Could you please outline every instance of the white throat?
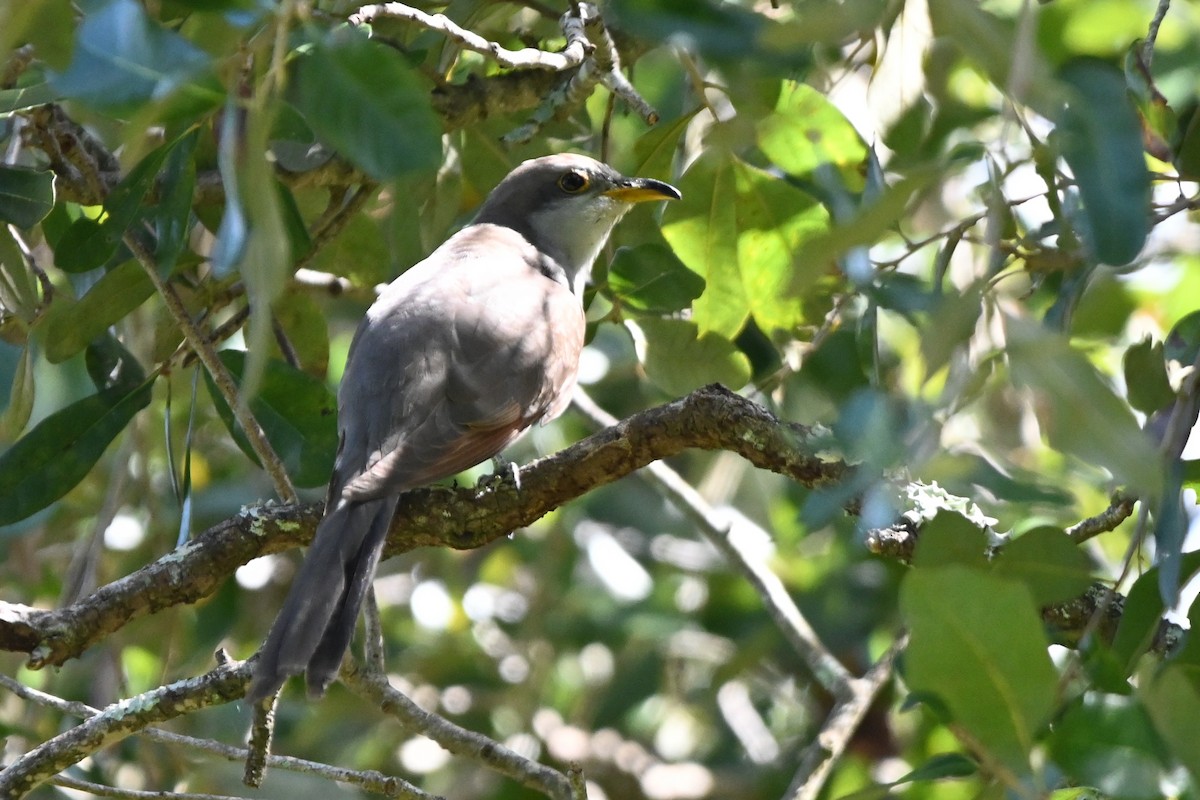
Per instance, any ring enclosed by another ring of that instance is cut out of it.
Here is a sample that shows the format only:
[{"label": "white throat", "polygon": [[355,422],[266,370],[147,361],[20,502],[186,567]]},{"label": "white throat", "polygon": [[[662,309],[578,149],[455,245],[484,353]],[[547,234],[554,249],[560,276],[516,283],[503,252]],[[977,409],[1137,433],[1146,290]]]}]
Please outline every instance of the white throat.
[{"label": "white throat", "polygon": [[563,267],[572,291],[580,297],[590,277],[591,268],[616,224],[630,208],[629,204],[601,195],[581,201],[577,198],[571,198],[534,213],[529,221],[538,241],[533,243]]}]

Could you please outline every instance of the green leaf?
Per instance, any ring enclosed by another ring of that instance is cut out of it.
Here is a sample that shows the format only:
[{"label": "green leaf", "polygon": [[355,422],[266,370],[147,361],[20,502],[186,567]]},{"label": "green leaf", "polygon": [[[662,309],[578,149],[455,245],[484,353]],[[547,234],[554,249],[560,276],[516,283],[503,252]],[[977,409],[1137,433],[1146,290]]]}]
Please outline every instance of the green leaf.
[{"label": "green leaf", "polygon": [[[209,56],[179,35],[152,22],[136,0],[110,0],[85,16],[77,34],[73,58],[66,71],[51,78],[52,88],[66,96],[83,101],[98,108],[117,111],[132,109],[145,101],[161,99],[188,84],[190,80],[209,67]],[[208,103],[215,100],[210,91],[191,85],[188,90],[205,96]]]},{"label": "green leaf", "polygon": [[11,370],[5,368],[0,385],[7,382],[10,386],[7,405],[0,414],[0,444],[7,444],[15,440],[28,423],[32,411],[35,394],[35,387],[33,366],[28,347],[20,348],[18,356],[13,360],[7,357],[19,349],[0,340],[0,363],[7,367],[11,364]]},{"label": "green leaf", "polygon": [[1141,341],[1130,346],[1126,351],[1123,358],[1123,366],[1128,398],[1132,406],[1143,413],[1151,414],[1166,407],[1175,400],[1175,394],[1171,387],[1166,368],[1163,342],[1154,342],[1148,335]]},{"label": "green leaf", "polygon": [[[291,347],[303,371],[317,378],[323,379],[327,375],[330,347],[327,324],[321,307],[308,291],[286,291],[276,302],[272,309],[274,317]],[[281,358],[277,343],[273,342],[272,353],[274,357]]]},{"label": "green leaf", "polygon": [[807,84],[784,80],[774,114],[759,121],[757,129],[758,145],[774,164],[791,175],[806,176],[823,164],[832,164],[838,167],[845,178],[855,178],[862,184],[854,169],[866,158],[867,148],[855,129],[836,106],[817,90]]},{"label": "green leaf", "polygon": [[694,302],[692,319],[701,333],[711,332],[731,340],[740,331],[749,315],[749,303],[738,267],[738,231],[734,197],[734,175],[730,156],[717,150],[706,150],[684,173],[679,183],[682,199],[668,204],[663,218],[662,233],[680,260],[706,281],[705,292]]},{"label": "green leaf", "polygon": [[1200,688],[1190,681],[1184,668],[1177,664],[1147,664],[1138,672],[1137,695],[1142,701],[1156,731],[1167,744],[1175,759],[1190,772],[1193,782],[1200,783],[1200,747],[1197,747],[1196,726],[1200,716]]},{"label": "green leaf", "polygon": [[956,565],[983,569],[987,564],[988,539],[984,531],[958,513],[944,511],[920,527],[918,542],[913,557],[913,566],[927,568]]},{"label": "green leaf", "polygon": [[102,266],[114,257],[119,246],[119,240],[113,237],[109,228],[99,221],[86,215],[77,219],[68,226],[59,241],[55,254],[55,264],[65,272],[80,273],[87,272]]},{"label": "green leaf", "polygon": [[55,199],[54,178],[51,172],[4,165],[0,165],[0,222],[7,222],[22,228],[31,228],[43,219],[54,206]]},{"label": "green leaf", "polygon": [[1039,607],[1065,601],[1078,596],[1091,586],[1094,579],[1091,561],[1079,547],[1067,537],[1062,529],[1050,526],[1043,526],[1029,530],[1007,543],[993,562],[993,569],[997,576],[1018,582],[1026,586]]},{"label": "green leaf", "polygon": [[670,249],[658,244],[649,243],[631,247],[623,247],[617,250],[608,268],[608,286],[615,298],[628,307],[642,312],[671,313],[688,307],[692,300],[700,296],[704,289],[704,280],[685,266]]},{"label": "green leaf", "polygon": [[636,321],[645,338],[644,365],[648,377],[668,394],[681,396],[705,384],[717,382],[735,390],[745,385],[750,377],[750,361],[728,340],[712,332],[699,333],[697,326],[689,321],[668,319],[644,318]]},{"label": "green leaf", "polygon": [[960,565],[912,570],[902,585],[899,605],[912,635],[905,659],[905,679],[912,690],[940,696],[955,719],[964,726],[987,752],[1021,776],[1030,772],[1029,757],[1034,741],[1054,707],[1058,677],[1050,660],[1039,614],[1025,587]]},{"label": "green leaf", "polygon": [[1194,363],[1200,353],[1200,311],[1194,311],[1179,319],[1172,327],[1164,342],[1164,355],[1167,360],[1176,362],[1182,366],[1188,366]]},{"label": "green leaf", "polygon": [[441,127],[430,109],[427,89],[394,49],[367,40],[356,30],[338,29],[297,62],[294,79],[289,86],[289,97],[319,137],[377,180],[390,180],[410,171],[435,170],[442,159]]},{"label": "green leaf", "polygon": [[802,300],[807,292],[826,271],[827,264],[802,257],[806,244],[829,230],[829,215],[816,199],[784,180],[740,161],[735,161],[737,244],[738,267],[752,316],[764,331],[791,331],[805,319]]},{"label": "green leaf", "polygon": [[[1127,595],[1111,649],[1125,675],[1131,675],[1138,660],[1152,645],[1166,609],[1159,586],[1160,582],[1160,567],[1153,567],[1137,578]],[[1182,555],[1180,573],[1188,576],[1200,568],[1200,551]]]},{"label": "green leaf", "polygon": [[961,291],[941,295],[927,321],[921,328],[920,350],[925,364],[925,375],[926,381],[948,364],[954,352],[968,341],[973,334],[982,311],[983,285],[980,281]]},{"label": "green leaf", "polygon": [[668,123],[662,122],[642,134],[634,144],[634,152],[636,159],[636,167],[630,173],[644,177],[658,177],[668,178],[672,173],[680,138],[687,129],[698,110],[681,115]]},{"label": "green leaf", "polygon": [[1127,93],[1123,75],[1116,67],[1095,59],[1078,59],[1064,65],[1058,77],[1068,92],[1066,103],[1055,117],[1062,155],[1074,175],[1082,200],[1087,224],[1085,234],[1098,262],[1118,266],[1130,263],[1141,250],[1150,229],[1150,174],[1145,162],[1141,123]]},{"label": "green leaf", "polygon": [[69,0],[32,0],[28,2],[16,2],[0,3],[0,52],[7,53],[24,44],[31,44],[39,60],[58,69],[68,61],[72,48],[73,20],[79,9]]},{"label": "green leaf", "polygon": [[979,768],[975,761],[960,753],[941,753],[933,756],[895,782],[893,785],[923,781],[930,781],[953,777],[967,777],[977,773]]},{"label": "green leaf", "polygon": [[[266,363],[261,379],[258,393],[250,400],[249,407],[292,480],[300,487],[318,486],[329,480],[338,443],[336,399],[324,382],[281,362],[271,360]],[[210,393],[221,417],[244,453],[257,464],[257,458],[227,405],[205,372]],[[246,365],[247,355],[244,351],[224,350],[218,355],[240,384]]]},{"label": "green leaf", "polygon": [[31,323],[36,317],[40,304],[40,297],[38,281],[20,247],[7,226],[0,225],[0,306],[26,324]]},{"label": "green leaf", "polygon": [[151,189],[164,162],[173,150],[183,141],[195,142],[193,135],[188,133],[159,146],[146,155],[127,173],[105,198],[104,207],[106,214],[103,224],[112,239],[117,242],[128,228],[146,209],[146,198]]},{"label": "green leaf", "polygon": [[828,215],[814,198],[785,181],[718,150],[711,150],[699,158],[681,178],[682,200],[669,205],[665,213],[662,233],[682,262],[706,280],[705,292],[693,303],[693,318],[702,333],[711,331],[731,340],[738,334],[750,313],[763,331],[791,330],[804,319],[802,299],[806,290],[824,273],[825,265],[799,256],[806,243],[828,230]]},{"label": "green leaf", "polygon": [[122,319],[154,293],[154,287],[141,265],[135,261],[128,261],[105,274],[81,299],[73,303],[63,300],[54,303],[37,325],[41,332],[45,356],[52,363],[60,363],[81,351],[111,325]]},{"label": "green leaf", "polygon": [[[124,234],[140,216],[149,215],[155,220],[159,241],[157,251],[168,258],[171,268],[178,256],[190,211],[191,196],[194,185],[194,165],[190,162],[197,134],[190,131],[156,148],[140,160],[112,190],[104,202],[104,217],[98,220],[83,216],[72,223],[58,243],[56,254],[56,265],[68,272],[85,272],[105,264],[117,254]],[[169,157],[172,165],[164,176],[160,203],[148,208],[146,200]],[[170,271],[160,264],[165,274]]]},{"label": "green leaf", "polygon": [[1162,757],[1163,747],[1144,708],[1132,697],[1087,691],[1056,723],[1049,742],[1051,754],[1058,766],[1065,770],[1072,782],[1094,786],[1108,796],[1135,799],[1161,797],[1158,786],[1166,765]]},{"label": "green leaf", "polygon": [[63,496],[81,481],[100,458],[108,446],[139,410],[147,406],[151,399],[153,382],[149,381],[130,391],[124,388],[110,389],[82,399],[45,418],[0,457],[0,526],[21,520],[46,507]]},{"label": "green leaf", "polygon": [[113,388],[122,388],[128,392],[145,381],[146,375],[141,365],[128,349],[110,332],[106,331],[89,344],[85,352],[85,362],[88,374],[96,388],[101,391]]},{"label": "green leaf", "polygon": [[1162,480],[1159,457],[1152,443],[1140,429],[1128,407],[1112,390],[1083,355],[1074,350],[1063,336],[1011,317],[1007,323],[1009,361],[1014,384],[1034,394],[1041,424],[1052,446],[1085,462],[1107,468],[1118,481],[1136,491],[1154,494],[1159,490]]},{"label": "green leaf", "polygon": [[166,276],[171,274],[187,244],[187,239],[191,226],[191,208],[196,179],[196,166],[193,158],[199,133],[195,130],[179,138],[170,148],[163,169],[159,202],[152,212],[156,236],[155,261],[160,274]]},{"label": "green leaf", "polygon": [[6,114],[31,108],[53,102],[59,98],[59,93],[47,82],[43,81],[26,86],[4,90],[0,91],[0,114]]},{"label": "green leaf", "polygon": [[[995,86],[1006,89],[1012,86],[1010,72],[1014,65],[1014,53],[1018,52],[1018,33],[1012,20],[1002,18],[985,9],[977,0],[929,0],[928,6],[931,25],[935,36],[954,43],[966,57],[979,66]],[[1037,48],[1021,48],[1022,57],[1019,67],[1022,79],[1020,87],[1026,95],[1020,98],[1044,114],[1048,109],[1050,104],[1046,87],[1046,69]]]}]

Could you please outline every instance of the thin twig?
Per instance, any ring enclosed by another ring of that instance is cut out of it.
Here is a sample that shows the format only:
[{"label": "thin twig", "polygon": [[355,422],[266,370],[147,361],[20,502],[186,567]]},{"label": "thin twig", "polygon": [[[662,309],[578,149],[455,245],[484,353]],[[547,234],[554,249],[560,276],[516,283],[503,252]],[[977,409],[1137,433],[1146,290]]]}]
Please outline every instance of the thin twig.
[{"label": "thin twig", "polygon": [[850,681],[849,695],[839,701],[827,718],[818,735],[801,753],[800,765],[783,797],[787,800],[817,800],[834,767],[840,760],[867,712],[891,677],[896,658],[907,645],[907,636],[901,635],[863,678]]},{"label": "thin twig", "polygon": [[223,398],[232,410],[249,443],[273,482],[277,495],[286,502],[293,503],[299,499],[284,467],[246,403],[240,401],[237,387],[230,373],[195,323],[175,290],[160,276],[152,255],[132,235],[126,234],[122,240],[142,266],[183,333],[185,338],[206,368]]},{"label": "thin twig", "polygon": [[1170,6],[1170,0],[1159,0],[1155,13],[1148,27],[1147,35],[1143,43],[1142,54],[1142,60],[1147,70],[1150,69],[1153,59],[1157,36],[1161,25]]},{"label": "thin twig", "polygon": [[581,36],[568,34],[568,46],[562,53],[552,53],[533,48],[525,48],[518,51],[509,50],[459,25],[442,14],[431,14],[398,2],[362,6],[347,19],[351,25],[359,26],[372,23],[381,18],[393,18],[417,23],[429,30],[439,32],[467,49],[489,56],[503,67],[518,69],[540,69],[556,71],[565,71],[580,66],[587,54],[587,43]]},{"label": "thin twig", "polygon": [[1103,512],[1083,520],[1065,529],[1067,535],[1074,543],[1081,543],[1101,533],[1112,531],[1127,518],[1132,515],[1137,498],[1118,491],[1112,498],[1110,505]]},{"label": "thin twig", "polygon": [[[694,523],[707,541],[753,585],[771,617],[823,687],[837,698],[849,696],[853,678],[843,665],[824,647],[780,580],[761,559],[753,557],[733,534],[732,526],[723,522],[695,488],[662,461],[654,461],[640,473],[653,484]],[[618,421],[606,412],[581,389],[577,389],[573,400],[575,408],[585,415],[597,427],[612,427]]]},{"label": "thin twig", "polygon": [[528,759],[500,743],[481,734],[463,728],[438,715],[426,711],[389,683],[385,674],[371,671],[348,660],[341,670],[340,679],[350,690],[374,706],[436,742],[449,752],[486,764],[494,770],[526,786],[557,800],[573,800],[574,796],[569,779],[558,771]]},{"label": "thin twig", "polygon": [[234,796],[203,793],[154,791],[126,789],[108,786],[76,778],[64,774],[53,777],[48,783],[53,785],[84,792],[92,796],[122,798],[129,800],[243,800]]}]

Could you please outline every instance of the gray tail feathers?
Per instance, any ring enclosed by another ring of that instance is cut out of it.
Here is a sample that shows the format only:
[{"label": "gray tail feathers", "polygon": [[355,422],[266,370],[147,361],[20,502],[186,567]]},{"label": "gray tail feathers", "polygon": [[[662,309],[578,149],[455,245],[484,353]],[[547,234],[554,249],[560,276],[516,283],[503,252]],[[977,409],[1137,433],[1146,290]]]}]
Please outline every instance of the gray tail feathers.
[{"label": "gray tail feathers", "polygon": [[327,513],[319,524],[313,543],[263,646],[247,696],[248,701],[257,702],[276,693],[289,676],[305,671],[310,694],[321,695],[336,675],[342,659],[352,639],[361,605],[372,582],[399,497],[392,496],[356,503],[341,502]]}]

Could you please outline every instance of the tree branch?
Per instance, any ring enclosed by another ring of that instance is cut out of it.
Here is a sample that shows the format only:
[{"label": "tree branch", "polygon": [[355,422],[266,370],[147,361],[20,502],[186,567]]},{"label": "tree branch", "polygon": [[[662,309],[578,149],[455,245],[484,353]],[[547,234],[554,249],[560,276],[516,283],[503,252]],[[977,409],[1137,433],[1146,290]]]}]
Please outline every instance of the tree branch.
[{"label": "tree branch", "polygon": [[425,711],[403,693],[391,686],[385,673],[366,669],[349,661],[342,669],[339,678],[344,685],[376,708],[395,717],[408,727],[425,735],[452,753],[484,763],[499,773],[557,800],[573,800],[573,792],[568,778],[558,771],[522,756],[505,746],[483,735],[461,727],[438,715]]},{"label": "tree branch", "polygon": [[[474,549],[525,527],[566,502],[612,482],[656,460],[671,457],[689,449],[730,450],[758,467],[779,473],[811,488],[845,479],[851,468],[841,462],[822,459],[807,427],[782,421],[760,406],[715,384],[681,399],[635,415],[564,450],[523,467],[519,490],[511,475],[491,476],[470,487],[430,487],[407,493],[394,518],[385,556],[426,546]],[[308,543],[321,516],[321,505],[273,504],[252,508],[201,533],[183,547],[63,609],[45,610],[0,603],[0,649],[29,653],[29,666],[34,669],[66,662],[132,620],[174,605],[194,602],[210,594],[241,565],[254,558]]]}]

